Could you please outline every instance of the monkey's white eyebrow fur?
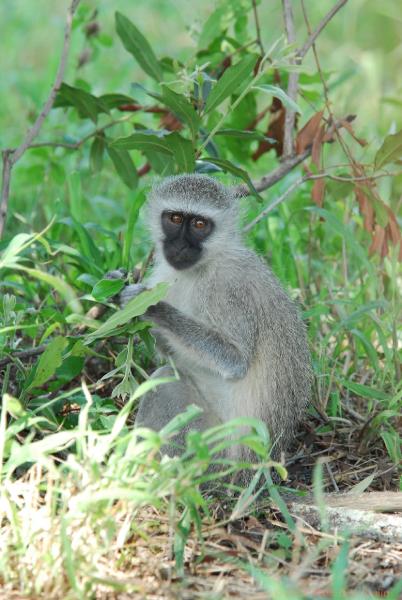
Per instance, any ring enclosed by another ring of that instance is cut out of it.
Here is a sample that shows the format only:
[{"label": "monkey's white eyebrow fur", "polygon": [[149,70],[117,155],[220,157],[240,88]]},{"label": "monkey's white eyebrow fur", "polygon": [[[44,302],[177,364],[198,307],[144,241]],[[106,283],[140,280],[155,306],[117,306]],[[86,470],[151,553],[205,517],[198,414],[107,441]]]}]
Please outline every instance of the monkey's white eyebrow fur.
[{"label": "monkey's white eyebrow fur", "polygon": [[198,202],[196,199],[173,197],[161,198],[158,203],[158,211],[165,210],[175,212],[181,212],[190,214],[201,215],[205,217],[213,219],[222,214],[222,209],[215,208],[207,205],[201,197]]}]

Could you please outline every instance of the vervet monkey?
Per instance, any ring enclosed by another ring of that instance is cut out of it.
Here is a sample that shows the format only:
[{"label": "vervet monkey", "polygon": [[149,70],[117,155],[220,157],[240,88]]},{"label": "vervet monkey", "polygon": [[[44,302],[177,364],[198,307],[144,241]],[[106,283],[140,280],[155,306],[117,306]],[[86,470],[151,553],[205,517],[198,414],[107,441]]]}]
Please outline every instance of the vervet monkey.
[{"label": "vervet monkey", "polygon": [[[149,214],[150,228],[155,246],[155,267],[145,287],[152,287],[161,281],[171,283],[165,300],[149,308],[144,317],[153,322],[157,347],[162,355],[171,358],[180,376],[180,380],[161,385],[141,399],[136,424],[158,430],[190,404],[199,405],[204,411],[202,417],[190,424],[190,428],[204,429],[239,417],[256,417],[267,423],[273,446],[273,456],[277,458],[288,444],[309,399],[312,376],[305,328],[294,302],[290,300],[277,279],[259,257],[243,244],[238,226],[238,201],[231,190],[209,176],[196,174],[169,177],[154,187],[149,197]],[[239,445],[230,451],[231,458],[249,461],[251,453]],[[123,305],[144,287],[134,285],[126,287],[121,296]],[[154,376],[173,375],[171,367],[161,367]],[[167,449],[168,455],[177,452],[177,446]]]}]

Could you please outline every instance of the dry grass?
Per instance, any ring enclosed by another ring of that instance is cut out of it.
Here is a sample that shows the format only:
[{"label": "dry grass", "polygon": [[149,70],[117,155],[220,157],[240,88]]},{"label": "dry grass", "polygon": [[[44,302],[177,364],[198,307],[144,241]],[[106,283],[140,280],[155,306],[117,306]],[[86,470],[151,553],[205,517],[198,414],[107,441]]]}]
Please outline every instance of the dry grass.
[{"label": "dry grass", "polygon": [[[165,506],[135,506],[129,501],[117,500],[106,510],[80,510],[80,498],[87,492],[86,485],[92,485],[83,466],[82,474],[76,469],[66,478],[58,479],[56,474],[35,465],[21,479],[5,484],[2,497],[0,539],[1,551],[8,554],[8,573],[3,569],[1,598],[89,598],[110,599],[146,598],[150,600],[174,598],[246,598],[253,600],[272,598],[343,598],[342,594],[356,592],[361,599],[386,594],[395,585],[402,570],[402,544],[392,544],[357,536],[346,539],[343,532],[318,531],[297,517],[295,531],[290,533],[279,511],[266,501],[240,519],[232,520],[230,503],[210,503],[210,516],[203,516],[200,534],[191,526],[185,545],[182,574],[177,569],[175,539],[178,524]],[[311,472],[317,457],[325,457],[327,469],[323,486],[329,491],[350,489],[370,474],[376,474],[372,481],[367,480],[367,489],[396,489],[396,470],[379,444],[361,446],[363,423],[357,426],[346,419],[330,433],[316,436],[313,431],[319,423],[309,423],[310,436],[300,432],[294,455],[289,461],[290,485],[312,491]],[[62,510],[54,508],[57,497],[62,503]],[[18,531],[25,538],[20,542],[14,538]],[[18,510],[13,516],[11,506]]]}]

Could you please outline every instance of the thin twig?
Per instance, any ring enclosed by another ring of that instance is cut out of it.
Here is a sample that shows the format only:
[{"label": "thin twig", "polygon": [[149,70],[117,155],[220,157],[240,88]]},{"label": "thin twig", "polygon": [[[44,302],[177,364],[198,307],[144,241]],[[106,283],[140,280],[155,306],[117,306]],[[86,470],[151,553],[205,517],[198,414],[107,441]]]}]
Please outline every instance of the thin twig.
[{"label": "thin twig", "polygon": [[265,55],[264,47],[263,46],[261,36],[261,31],[258,14],[257,9],[256,0],[252,0],[253,11],[254,15],[255,26],[256,28],[257,42],[260,48],[261,54],[261,55]]},{"label": "thin twig", "polygon": [[7,365],[7,364],[12,363],[19,360],[36,356],[39,354],[43,353],[47,346],[47,344],[43,344],[34,348],[21,351],[12,355],[7,356],[0,360],[0,369]]},{"label": "thin twig", "polygon": [[[285,158],[293,154],[293,132],[295,120],[295,112],[290,109],[286,110],[284,131],[283,154]],[[282,0],[284,21],[288,45],[294,45],[296,41],[293,12],[290,0]],[[296,101],[298,89],[298,80],[299,76],[297,72],[290,72],[288,82],[287,94],[291,100]],[[295,64],[296,63],[296,59],[292,58],[290,63]]]},{"label": "thin twig", "polygon": [[308,180],[310,176],[304,176],[292,184],[282,195],[277,198],[267,207],[254,219],[243,228],[243,232],[246,233],[249,231],[258,223],[263,219],[288,197],[294,190]]},{"label": "thin twig", "polygon": [[332,175],[327,172],[321,172],[323,173],[306,175],[300,178],[291,185],[282,195],[277,198],[267,207],[252,221],[243,228],[244,234],[250,230],[271,212],[289,196],[294,190],[307,181],[312,181],[325,178],[336,181],[345,182],[351,182],[373,180],[384,177],[395,176],[395,174],[386,172],[371,176],[372,177],[365,176],[347,177]]},{"label": "thin twig", "polygon": [[309,49],[310,49],[321,32],[338,11],[346,4],[348,0],[339,0],[330,11],[324,17],[320,22],[316,29],[311,33],[305,43],[302,47],[297,53],[297,58],[303,59]]},{"label": "thin twig", "polygon": [[61,57],[56,76],[47,100],[35,122],[28,132],[23,142],[11,153],[7,151],[3,152],[3,176],[1,197],[0,210],[0,238],[3,233],[7,212],[10,189],[11,175],[12,168],[21,157],[37,136],[42,126],[52,107],[59,89],[63,80],[70,46],[73,17],[80,0],[72,0],[67,13],[63,45]]},{"label": "thin twig", "polygon": [[[300,65],[308,51],[314,44],[317,38],[321,32],[339,10],[345,5],[348,0],[338,0],[331,10],[325,15],[313,32],[309,31],[309,37],[301,48],[296,52],[295,57],[291,61],[292,64]],[[295,112],[288,109],[285,118],[283,155],[286,157],[291,156],[293,152],[293,133],[295,118]],[[296,41],[294,27],[294,19],[290,0],[282,0],[284,20],[288,44],[295,44]],[[291,72],[289,75],[287,94],[295,102],[297,98],[299,77],[299,72]]]},{"label": "thin twig", "polygon": [[[271,187],[283,178],[311,154],[312,148],[308,147],[301,155],[294,155],[283,160],[279,166],[268,174],[257,181],[253,181],[253,185],[258,192],[263,191]],[[326,133],[326,140],[331,142],[333,137],[339,129],[343,127],[343,122],[349,122],[352,116],[347,116],[347,117],[331,123]],[[241,197],[250,195],[250,190],[247,185],[242,184],[233,188],[233,192],[236,196]],[[380,176],[391,176],[391,173],[385,173]],[[367,176],[361,179],[374,179]]]},{"label": "thin twig", "polygon": [[[294,156],[285,160],[275,169],[267,175],[262,177],[260,180],[253,182],[254,186],[259,193],[271,187],[283,178],[311,154],[311,148],[305,150],[302,154]],[[234,190],[235,195],[240,197],[249,195],[250,193],[249,187],[243,184],[235,187]]]},{"label": "thin twig", "polygon": [[[109,128],[119,124],[123,123],[132,119],[132,115],[127,115],[121,118],[113,120],[98,128],[94,129],[76,142],[69,143],[65,142],[59,142],[47,141],[30,144],[27,150],[43,147],[59,147],[73,150],[77,150],[86,142],[90,139],[102,133]],[[7,149],[7,151],[12,152],[16,151],[13,149]]]},{"label": "thin twig", "polygon": [[10,185],[12,165],[10,156],[11,156],[10,150],[4,150],[2,153],[2,185],[1,192],[0,215],[0,239],[2,232],[4,223],[6,219],[9,194],[10,190]]}]

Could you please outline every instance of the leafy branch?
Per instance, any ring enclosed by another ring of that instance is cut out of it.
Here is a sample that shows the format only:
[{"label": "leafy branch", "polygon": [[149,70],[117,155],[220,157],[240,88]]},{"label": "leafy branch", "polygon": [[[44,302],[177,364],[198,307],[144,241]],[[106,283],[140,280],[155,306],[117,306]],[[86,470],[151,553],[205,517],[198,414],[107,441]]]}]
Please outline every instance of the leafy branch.
[{"label": "leafy branch", "polygon": [[55,79],[48,97],[41,111],[32,127],[28,131],[24,140],[15,150],[3,150],[3,163],[2,182],[0,206],[0,239],[2,236],[6,218],[10,191],[11,177],[13,167],[20,159],[39,133],[44,121],[52,108],[58,91],[62,83],[64,77],[70,45],[73,20],[74,15],[79,4],[80,0],[72,0],[67,12],[63,46],[60,60]]}]

